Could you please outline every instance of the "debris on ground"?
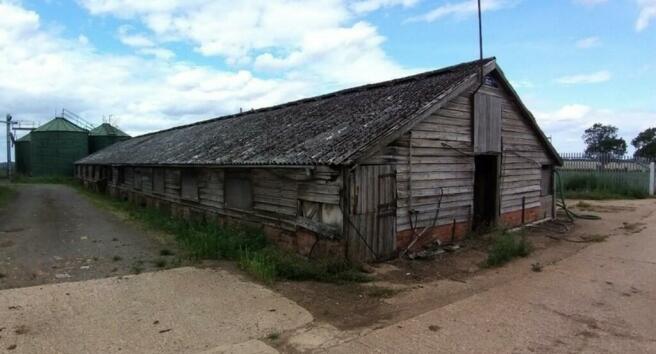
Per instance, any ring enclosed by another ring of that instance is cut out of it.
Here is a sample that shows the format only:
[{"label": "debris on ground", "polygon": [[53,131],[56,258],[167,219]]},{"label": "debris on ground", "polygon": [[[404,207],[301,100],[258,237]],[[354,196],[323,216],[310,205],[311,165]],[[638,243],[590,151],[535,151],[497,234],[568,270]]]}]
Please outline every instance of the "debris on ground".
[{"label": "debris on ground", "polygon": [[543,266],[540,262],[536,262],[536,263],[531,264],[531,270],[534,272],[541,272],[543,270]]}]

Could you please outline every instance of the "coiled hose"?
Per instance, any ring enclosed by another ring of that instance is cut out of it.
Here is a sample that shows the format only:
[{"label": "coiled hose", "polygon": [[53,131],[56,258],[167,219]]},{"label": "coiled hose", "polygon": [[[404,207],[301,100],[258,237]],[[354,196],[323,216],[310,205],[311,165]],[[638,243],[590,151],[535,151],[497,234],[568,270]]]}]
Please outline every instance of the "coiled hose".
[{"label": "coiled hose", "polygon": [[560,199],[555,205],[562,209],[570,221],[574,222],[574,219],[599,220],[602,218],[598,215],[586,214],[577,214],[572,211],[567,207],[564,194],[564,190],[561,176],[558,170],[556,168],[554,171],[557,178],[558,184],[558,195]]}]

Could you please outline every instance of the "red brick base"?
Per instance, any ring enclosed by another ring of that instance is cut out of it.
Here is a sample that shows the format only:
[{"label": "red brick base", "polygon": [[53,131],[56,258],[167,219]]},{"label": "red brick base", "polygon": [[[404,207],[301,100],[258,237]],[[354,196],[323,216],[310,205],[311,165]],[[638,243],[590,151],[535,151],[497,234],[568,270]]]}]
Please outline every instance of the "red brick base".
[{"label": "red brick base", "polygon": [[[454,224],[440,225],[432,228],[425,232],[421,238],[412,247],[413,250],[418,250],[423,248],[437,240],[444,243],[451,241],[452,238],[457,241],[463,238],[470,232],[472,227],[470,222],[463,222]],[[501,227],[510,228],[522,225],[522,211],[518,210],[502,214],[499,219],[499,223]],[[406,230],[398,233],[396,242],[397,250],[401,251],[406,249],[413,239],[413,234],[412,230]],[[540,220],[545,213],[540,207],[536,207],[524,210],[524,224]]]},{"label": "red brick base", "polygon": [[[469,233],[471,226],[469,222],[461,222],[461,223],[442,225],[433,227],[426,231],[418,241],[413,246],[413,250],[420,249],[436,240],[440,240],[442,242],[450,242],[453,236],[453,240],[459,240]],[[413,233],[411,229],[397,233],[397,250],[405,250],[412,241],[413,239]]]},{"label": "red brick base", "polygon": [[[516,227],[522,225],[522,210],[515,211],[509,212],[501,215],[500,220],[501,226],[506,227]],[[525,209],[524,212],[524,224],[530,223],[541,219],[541,215],[544,215],[544,211],[539,207],[533,207],[535,208]]]}]

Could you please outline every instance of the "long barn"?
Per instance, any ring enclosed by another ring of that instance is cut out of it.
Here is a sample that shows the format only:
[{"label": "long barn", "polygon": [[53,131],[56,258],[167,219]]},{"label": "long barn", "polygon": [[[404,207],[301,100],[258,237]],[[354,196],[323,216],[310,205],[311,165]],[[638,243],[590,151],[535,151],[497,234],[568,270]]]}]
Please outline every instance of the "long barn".
[{"label": "long barn", "polygon": [[395,80],[348,89],[329,94],[213,119],[144,135],[110,146],[77,162],[76,176],[88,186],[145,206],[159,208],[175,217],[197,218],[213,222],[238,222],[260,225],[269,239],[284,247],[305,255],[328,254],[348,257],[353,260],[376,260],[392,258],[411,246],[416,249],[436,240],[447,242],[461,238],[470,232],[497,225],[508,227],[554,217],[553,171],[562,161],[493,58],[462,64]]}]

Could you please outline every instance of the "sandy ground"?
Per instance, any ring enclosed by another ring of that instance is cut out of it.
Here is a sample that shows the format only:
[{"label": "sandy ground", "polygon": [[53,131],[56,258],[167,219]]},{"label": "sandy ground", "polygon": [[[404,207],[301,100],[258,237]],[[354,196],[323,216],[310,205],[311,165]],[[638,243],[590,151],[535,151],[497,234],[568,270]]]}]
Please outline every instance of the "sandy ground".
[{"label": "sandy ground", "polygon": [[0,283],[0,289],[12,288],[59,282],[85,280],[152,270],[167,266],[177,261],[174,255],[160,256],[162,249],[173,251],[175,247],[155,233],[149,232],[106,211],[97,208],[72,188],[64,185],[12,185],[18,193],[12,202],[0,211]]},{"label": "sandy ground", "polygon": [[[305,347],[301,349],[335,353],[435,353],[439,352],[516,353],[532,352],[549,353],[635,353],[656,352],[656,200],[585,202],[580,209],[596,212],[604,218],[599,221],[580,221],[577,230],[567,236],[586,235],[610,236],[604,241],[579,247],[570,255],[553,263],[545,262],[542,272],[533,272],[529,270],[536,261],[536,256],[516,261],[492,274],[488,271],[474,276],[457,285],[448,280],[441,280],[425,286],[441,285],[448,301],[435,297],[438,307],[414,317],[348,337],[343,331],[324,331],[325,336],[315,335],[315,348]],[[390,307],[413,298],[422,303],[424,289],[386,300]],[[491,280],[498,281],[485,290],[479,291],[471,288],[481,287]],[[293,348],[294,335],[289,338]]]},{"label": "sandy ground", "polygon": [[[23,353],[191,353],[203,351],[218,353],[226,351],[212,348],[232,345],[302,326],[312,321],[312,316],[301,307],[266,288],[243,279],[227,271],[185,267],[176,269],[128,276],[5,290],[0,293],[0,350]],[[247,346],[252,348],[253,344],[264,345],[260,342],[251,342]]]}]

